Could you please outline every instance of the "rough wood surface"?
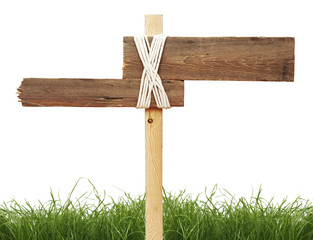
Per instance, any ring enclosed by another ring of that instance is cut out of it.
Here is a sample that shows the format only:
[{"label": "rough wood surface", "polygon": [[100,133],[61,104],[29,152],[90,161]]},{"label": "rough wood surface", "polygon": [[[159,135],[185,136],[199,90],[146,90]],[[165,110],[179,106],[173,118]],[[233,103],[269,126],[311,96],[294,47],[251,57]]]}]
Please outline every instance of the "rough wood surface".
[{"label": "rough wood surface", "polygon": [[[43,78],[25,78],[19,88],[18,87],[20,102],[21,100],[23,106],[59,106],[82,107],[136,107],[140,82],[140,80],[107,79],[91,79]],[[184,106],[184,81],[163,81],[164,86],[170,100],[171,106]],[[156,106],[154,98],[150,106]]]},{"label": "rough wood surface", "polygon": [[[250,81],[294,81],[294,38],[282,37],[278,37],[274,38],[270,37],[168,37],[165,46],[159,70],[160,77],[164,80],[227,80]],[[143,67],[138,55],[133,38],[134,37],[124,37],[123,44],[124,63],[123,68],[123,79],[136,79],[140,78]]]},{"label": "rough wood surface", "polygon": [[[163,194],[162,190],[163,178],[163,168],[162,170],[163,162],[162,151],[163,145],[163,109],[151,108],[149,109],[145,109],[145,164],[146,206],[146,221],[145,226],[146,240],[163,240]],[[163,31],[163,15],[145,15],[145,34],[148,36],[153,36],[157,34],[161,34]]]}]

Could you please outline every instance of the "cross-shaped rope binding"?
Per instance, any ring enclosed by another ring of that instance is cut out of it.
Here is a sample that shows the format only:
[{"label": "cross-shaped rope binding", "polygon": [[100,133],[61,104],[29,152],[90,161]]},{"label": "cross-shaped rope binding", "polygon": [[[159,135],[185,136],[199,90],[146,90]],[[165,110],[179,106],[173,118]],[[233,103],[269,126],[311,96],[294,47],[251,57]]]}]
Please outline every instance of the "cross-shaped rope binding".
[{"label": "cross-shaped rope binding", "polygon": [[140,87],[137,105],[137,108],[150,108],[151,98],[151,93],[152,91],[158,108],[169,108],[171,107],[160,77],[158,74],[158,71],[166,39],[166,36],[162,35],[155,35],[150,46],[147,36],[135,36],[134,39],[137,49],[139,55],[143,65],[144,69],[142,74]]}]

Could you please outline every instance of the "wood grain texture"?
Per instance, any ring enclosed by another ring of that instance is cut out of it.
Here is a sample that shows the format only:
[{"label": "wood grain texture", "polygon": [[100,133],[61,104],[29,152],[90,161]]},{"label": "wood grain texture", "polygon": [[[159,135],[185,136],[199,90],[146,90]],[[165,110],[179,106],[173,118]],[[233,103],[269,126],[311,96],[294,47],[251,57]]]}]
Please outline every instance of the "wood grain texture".
[{"label": "wood grain texture", "polygon": [[145,110],[145,155],[146,163],[145,167],[146,203],[146,230],[145,228],[146,236],[146,240],[159,240],[163,239],[163,193],[162,195],[163,177],[162,149],[163,147],[163,127],[162,129],[163,121],[163,110],[158,108],[151,108]]},{"label": "wood grain texture", "polygon": [[145,35],[152,37],[155,35],[164,33],[163,32],[163,15],[157,14],[152,14],[148,15],[145,15]]},{"label": "wood grain texture", "polygon": [[[163,126],[163,109],[151,108],[149,109],[145,109],[145,159],[146,203],[146,221],[145,226],[146,240],[163,240],[163,195],[162,191],[163,173],[162,165],[163,131],[162,124]],[[161,34],[163,30],[163,15],[145,15],[145,34],[148,36],[152,36],[156,34]]]},{"label": "wood grain texture", "polygon": [[[25,78],[22,82],[21,86],[18,88],[20,101],[21,101],[23,106],[58,106],[81,107],[136,107],[140,83],[140,80],[106,79],[87,79],[47,78]],[[163,81],[164,86],[172,106],[184,106],[184,81]],[[153,98],[151,105],[152,106],[156,107],[156,104]]]},{"label": "wood grain texture", "polygon": [[[282,37],[278,37],[274,38],[270,37],[168,37],[165,45],[159,70],[160,77],[164,80],[225,80],[248,81],[294,81],[294,38]],[[124,63],[123,68],[123,79],[135,79],[140,78],[143,67],[136,49],[133,37],[124,37],[123,44]]]}]

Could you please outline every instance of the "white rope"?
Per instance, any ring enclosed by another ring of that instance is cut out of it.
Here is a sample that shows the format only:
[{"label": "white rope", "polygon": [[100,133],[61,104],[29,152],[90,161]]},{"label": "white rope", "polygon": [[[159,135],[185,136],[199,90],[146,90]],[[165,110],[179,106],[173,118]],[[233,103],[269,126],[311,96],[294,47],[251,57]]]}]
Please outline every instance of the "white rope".
[{"label": "white rope", "polygon": [[162,80],[158,74],[158,71],[166,39],[166,36],[162,35],[157,35],[153,37],[153,39],[150,47],[150,45],[147,36],[135,36],[134,39],[137,49],[139,55],[144,67],[143,73],[142,74],[140,87],[137,105],[137,108],[149,108],[151,101],[151,93],[152,91],[158,108],[170,108],[170,104],[166,93],[162,84]]}]

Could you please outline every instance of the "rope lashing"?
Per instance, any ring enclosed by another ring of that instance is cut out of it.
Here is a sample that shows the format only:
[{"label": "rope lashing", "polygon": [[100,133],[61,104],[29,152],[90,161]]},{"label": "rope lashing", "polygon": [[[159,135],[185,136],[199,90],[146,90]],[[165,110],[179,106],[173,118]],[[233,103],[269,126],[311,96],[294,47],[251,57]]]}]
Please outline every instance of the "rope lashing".
[{"label": "rope lashing", "polygon": [[155,35],[150,46],[147,36],[135,36],[134,39],[137,49],[139,55],[141,60],[144,67],[142,74],[140,87],[137,105],[137,108],[150,108],[152,91],[158,108],[166,108],[166,109],[171,107],[160,77],[158,74],[158,71],[166,39],[166,36],[162,35]]}]

